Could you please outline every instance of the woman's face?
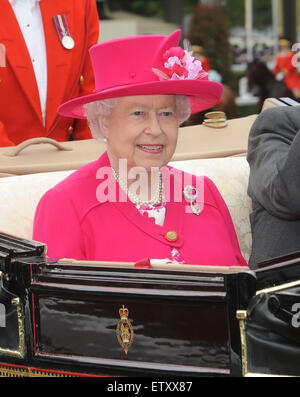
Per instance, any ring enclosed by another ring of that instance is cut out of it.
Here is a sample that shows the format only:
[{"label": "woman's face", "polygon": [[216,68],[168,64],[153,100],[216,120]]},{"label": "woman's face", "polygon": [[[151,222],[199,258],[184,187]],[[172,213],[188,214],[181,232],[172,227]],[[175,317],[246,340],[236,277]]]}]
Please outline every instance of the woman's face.
[{"label": "woman's face", "polygon": [[112,167],[118,170],[119,159],[127,159],[127,170],[133,167],[144,167],[148,172],[153,167],[161,167],[167,164],[171,159],[174,153],[176,147],[178,134],[178,122],[176,112],[176,99],[175,95],[147,95],[143,96],[135,96],[119,98],[116,105],[109,117],[100,117],[99,122],[107,140],[107,151]]}]

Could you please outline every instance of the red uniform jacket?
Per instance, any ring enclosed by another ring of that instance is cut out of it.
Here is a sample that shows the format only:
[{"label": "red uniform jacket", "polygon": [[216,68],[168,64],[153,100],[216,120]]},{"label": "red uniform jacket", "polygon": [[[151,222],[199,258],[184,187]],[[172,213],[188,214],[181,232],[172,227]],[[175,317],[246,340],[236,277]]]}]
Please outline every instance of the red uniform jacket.
[{"label": "red uniform jacket", "polygon": [[277,74],[284,71],[285,75],[284,81],[290,90],[294,90],[295,88],[300,89],[300,77],[297,69],[293,64],[292,60],[295,53],[291,51],[285,55],[280,55],[282,54],[277,55],[275,61],[275,65],[273,69],[273,74]]},{"label": "red uniform jacket", "polygon": [[[9,145],[8,139],[15,145],[25,140],[36,137],[48,137],[60,141],[68,141],[72,132],[74,139],[85,139],[92,138],[85,120],[77,121],[57,115],[57,109],[60,104],[74,97],[90,93],[94,88],[94,79],[91,63],[87,49],[98,42],[99,30],[99,20],[95,0],[41,0],[40,5],[44,28],[46,45],[48,78],[47,89],[46,116],[46,126],[43,125],[38,89],[32,64],[24,39],[13,10],[8,0],[0,0],[0,41],[6,48],[6,67],[0,67],[0,145],[5,146]],[[75,42],[75,47],[71,50],[63,49],[52,18],[58,14],[65,14],[70,32]]]}]

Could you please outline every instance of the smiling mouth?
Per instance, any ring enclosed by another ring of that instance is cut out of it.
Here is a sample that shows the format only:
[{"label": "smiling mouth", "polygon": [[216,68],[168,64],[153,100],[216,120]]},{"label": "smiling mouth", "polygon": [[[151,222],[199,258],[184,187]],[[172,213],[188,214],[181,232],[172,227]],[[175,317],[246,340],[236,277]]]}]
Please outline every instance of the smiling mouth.
[{"label": "smiling mouth", "polygon": [[146,152],[151,153],[159,153],[163,150],[164,146],[165,145],[155,145],[152,144],[148,145],[137,145],[140,149]]}]

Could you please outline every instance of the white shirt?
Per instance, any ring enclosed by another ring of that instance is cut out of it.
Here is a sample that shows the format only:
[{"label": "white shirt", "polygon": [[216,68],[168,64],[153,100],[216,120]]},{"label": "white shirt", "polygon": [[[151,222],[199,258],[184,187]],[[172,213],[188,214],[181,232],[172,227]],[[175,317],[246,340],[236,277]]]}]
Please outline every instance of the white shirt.
[{"label": "white shirt", "polygon": [[9,0],[17,19],[29,52],[35,74],[40,98],[41,108],[44,124],[45,126],[46,110],[47,86],[47,62],[45,38],[42,18],[40,9],[39,0]]}]

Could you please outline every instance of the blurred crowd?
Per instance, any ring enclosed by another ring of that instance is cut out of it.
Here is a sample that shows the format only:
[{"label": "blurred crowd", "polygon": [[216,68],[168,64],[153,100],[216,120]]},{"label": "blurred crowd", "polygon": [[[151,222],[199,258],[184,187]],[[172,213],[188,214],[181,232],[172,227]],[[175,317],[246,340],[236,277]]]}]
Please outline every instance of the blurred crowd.
[{"label": "blurred crowd", "polygon": [[[300,66],[296,52],[292,51],[292,43],[285,39],[278,40],[278,53],[274,55],[274,44],[255,43],[252,49],[252,62],[247,62],[247,49],[240,44],[235,43],[231,45],[232,56],[233,60],[233,66],[238,65],[244,76],[247,80],[247,90],[249,95],[257,97],[258,101],[257,107],[257,111],[260,112],[262,108],[264,100],[269,97],[275,98],[288,97],[300,102]],[[204,68],[209,74],[209,79],[223,83],[224,91],[222,99],[219,105],[214,107],[213,111],[223,111],[229,120],[238,116],[238,109],[236,103],[236,98],[240,95],[238,89],[224,83],[223,78],[218,71],[211,68],[211,62],[205,55],[205,48],[198,46],[193,46],[193,50],[194,56],[201,60]],[[193,115],[191,120],[188,121],[189,125],[203,122],[204,114]]]}]

